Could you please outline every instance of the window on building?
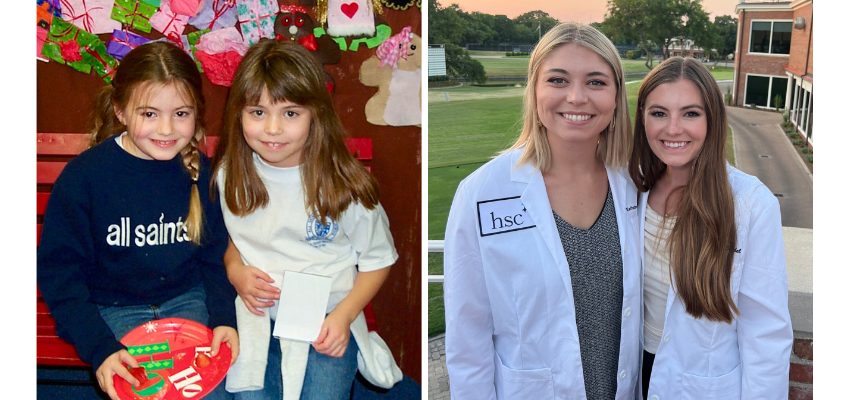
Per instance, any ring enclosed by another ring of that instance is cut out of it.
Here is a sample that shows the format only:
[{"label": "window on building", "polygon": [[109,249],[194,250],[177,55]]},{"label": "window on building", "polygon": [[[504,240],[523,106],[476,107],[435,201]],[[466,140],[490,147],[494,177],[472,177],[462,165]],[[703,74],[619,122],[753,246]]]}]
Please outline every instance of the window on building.
[{"label": "window on building", "polygon": [[766,22],[752,22],[750,46],[750,53],[790,54],[790,47],[792,27],[792,22],[777,22],[770,21]]},{"label": "window on building", "polygon": [[[778,106],[784,108],[786,92],[789,78],[751,75],[748,74],[746,84],[745,105],[754,105],[762,107],[776,108]],[[776,95],[780,95],[777,103]]]}]

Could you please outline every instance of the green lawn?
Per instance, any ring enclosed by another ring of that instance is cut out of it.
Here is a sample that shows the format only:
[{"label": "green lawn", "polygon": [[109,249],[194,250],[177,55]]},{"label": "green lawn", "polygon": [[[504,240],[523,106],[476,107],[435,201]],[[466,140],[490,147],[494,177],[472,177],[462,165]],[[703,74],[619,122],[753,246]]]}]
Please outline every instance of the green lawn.
[{"label": "green lawn", "polygon": [[[499,76],[526,75],[528,70],[528,58],[476,58],[484,67],[488,77]],[[638,60],[622,60],[624,71],[626,73],[648,72],[644,61]]]},{"label": "green lawn", "polygon": [[453,101],[429,105],[429,114],[436,117],[429,120],[428,145],[428,170],[438,167],[453,166],[486,161],[498,151],[507,148],[515,139],[520,127],[518,123],[521,117],[522,103],[521,97],[490,98],[481,100]]}]

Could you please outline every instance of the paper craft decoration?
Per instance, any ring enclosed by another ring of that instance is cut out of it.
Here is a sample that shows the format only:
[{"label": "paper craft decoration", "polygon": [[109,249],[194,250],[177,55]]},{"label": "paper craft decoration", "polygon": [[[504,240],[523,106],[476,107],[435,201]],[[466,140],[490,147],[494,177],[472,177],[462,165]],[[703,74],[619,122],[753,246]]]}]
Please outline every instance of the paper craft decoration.
[{"label": "paper craft decoration", "polygon": [[[199,9],[202,0],[170,0],[170,5],[173,12],[179,14],[191,17],[196,15]],[[165,2],[169,0],[161,0]]]},{"label": "paper craft decoration", "polygon": [[156,12],[150,19],[150,26],[160,32],[165,36],[173,41],[179,41],[179,37],[183,32],[190,16],[178,14],[171,8],[170,3],[173,0],[162,0],[159,11]]},{"label": "paper craft decoration", "polygon": [[161,4],[161,0],[141,0],[141,1],[154,7],[159,8]]},{"label": "paper craft decoration", "polygon": [[43,61],[48,61],[50,60],[42,55],[43,48],[49,34],[49,30],[37,26],[37,59]]},{"label": "paper craft decoration", "polygon": [[327,31],[331,36],[347,36],[362,35],[371,36],[375,35],[375,18],[374,14],[376,9],[380,11],[380,0],[323,0],[319,2],[319,14],[326,17]]},{"label": "paper craft decoration", "polygon": [[421,67],[422,59],[421,38],[412,32],[409,26],[404,28],[402,32],[384,41],[378,48],[375,55],[363,62],[360,71],[360,81],[367,86],[378,86],[378,92],[366,102],[365,111],[368,122],[377,125],[403,126],[412,125],[421,126]]},{"label": "paper craft decoration", "polygon": [[128,31],[115,30],[109,42],[107,42],[107,52],[112,56],[119,60],[123,59],[123,57],[133,49],[145,43],[148,43],[150,40],[146,38]]},{"label": "paper craft decoration", "polygon": [[332,281],[331,277],[285,270],[283,277],[278,310],[273,336],[280,338],[305,342],[313,342],[318,338],[326,313]]},{"label": "paper craft decoration", "polygon": [[158,9],[139,0],[115,0],[111,15],[112,19],[119,21],[125,25],[142,32],[147,33],[151,33],[150,19]]},{"label": "paper craft decoration", "polygon": [[37,6],[37,26],[46,30],[49,30],[50,24],[53,18],[53,7],[49,3],[43,2]]},{"label": "paper craft decoration", "polygon": [[230,87],[237,68],[248,48],[243,42],[240,34],[234,26],[210,32],[202,36],[195,46],[194,54],[197,61],[201,63],[204,71],[211,83],[222,86]]},{"label": "paper craft decoration", "polygon": [[61,13],[61,5],[60,0],[37,0],[37,7],[41,8],[45,10],[54,16],[61,18],[62,14]]},{"label": "paper craft decoration", "polygon": [[42,50],[49,34],[50,24],[53,18],[53,6],[46,2],[41,1],[37,6],[37,27],[36,25],[37,33],[37,59],[44,61],[50,61],[42,55]]},{"label": "paper craft decoration", "polygon": [[183,49],[189,53],[195,61],[198,68],[199,72],[203,73],[204,71],[201,63],[197,59],[195,55],[196,51],[196,46],[202,36],[210,32],[211,31],[207,29],[191,32],[187,35],[185,35],[185,40],[183,40],[184,36],[181,36],[181,41],[183,44]]},{"label": "paper craft decoration", "polygon": [[411,6],[415,4],[421,8],[421,2],[417,0],[381,0],[381,3],[385,6],[391,8],[395,10],[405,10]]},{"label": "paper craft decoration", "polygon": [[274,38],[274,24],[275,18],[280,9],[277,0],[237,0],[237,13],[243,40],[248,46],[255,44],[262,38]]},{"label": "paper craft decoration", "polygon": [[118,60],[111,56],[108,52],[106,45],[100,40],[96,39],[84,48],[81,54],[84,62],[90,65],[95,72],[104,79],[107,83],[111,83],[115,73],[115,69],[118,65]]},{"label": "paper craft decoration", "polygon": [[275,20],[274,31],[276,40],[294,41],[300,44],[310,51],[313,56],[322,64],[337,64],[340,60],[340,51],[331,38],[326,35],[321,37],[317,37],[314,32],[315,27],[312,19],[304,7],[300,6],[284,5]]},{"label": "paper craft decoration", "polygon": [[81,29],[94,34],[108,33],[121,27],[120,23],[110,18],[113,6],[113,0],[61,0],[61,17],[64,21],[72,23]]},{"label": "paper craft decoration", "polygon": [[[357,51],[360,44],[365,44],[367,48],[371,49],[378,46],[391,36],[392,30],[387,24],[381,24],[376,27],[376,35],[370,38],[364,38],[356,39],[352,40],[348,50],[353,51]],[[344,38],[338,38],[343,40],[342,44],[344,45]]]},{"label": "paper craft decoration", "polygon": [[83,61],[81,50],[87,45],[98,38],[95,35],[79,29],[73,24],[66,22],[59,18],[54,18],[51,24],[49,33],[42,50],[42,54],[49,59],[71,67],[83,73],[90,73],[91,69],[90,65]]},{"label": "paper craft decoration", "polygon": [[230,365],[232,355],[231,350],[226,344],[222,344],[216,356],[210,356],[213,331],[205,326],[196,322],[180,318],[167,318],[147,322],[126,334],[120,341],[144,370],[132,370],[131,373],[144,375],[143,383],[135,388],[117,374],[113,376],[113,383],[119,398],[123,400],[150,399],[169,400],[201,398],[212,391],[225,377]]},{"label": "paper craft decoration", "polygon": [[235,0],[205,0],[201,9],[196,15],[189,20],[189,24],[194,26],[199,29],[205,29],[216,30],[228,27],[232,27],[236,25],[238,18]]},{"label": "paper craft decoration", "polygon": [[110,40],[107,44],[107,52],[112,56],[120,60],[133,49],[151,40],[148,39],[130,32],[119,30],[115,30]]}]

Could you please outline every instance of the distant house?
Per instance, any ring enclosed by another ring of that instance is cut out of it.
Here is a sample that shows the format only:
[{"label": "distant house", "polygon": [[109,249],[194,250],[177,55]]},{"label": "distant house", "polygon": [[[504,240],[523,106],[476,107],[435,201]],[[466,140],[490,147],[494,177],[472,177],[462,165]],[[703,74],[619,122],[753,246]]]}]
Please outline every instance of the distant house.
[{"label": "distant house", "polygon": [[717,51],[713,49],[707,51],[699,46],[695,46],[693,39],[683,38],[674,38],[667,50],[670,54],[672,56],[692,57],[701,61],[706,61],[710,54],[714,54],[716,58]]},{"label": "distant house", "polygon": [[447,71],[445,53],[445,48],[443,44],[428,44],[428,76],[442,76],[447,75]]},{"label": "distant house", "polygon": [[790,117],[801,136],[808,138],[809,145],[813,143],[812,121],[813,99],[813,0],[773,1],[743,0],[735,7],[738,18],[738,31],[735,55],[735,67],[733,100],[736,105],[766,108],[781,108],[789,111]]}]

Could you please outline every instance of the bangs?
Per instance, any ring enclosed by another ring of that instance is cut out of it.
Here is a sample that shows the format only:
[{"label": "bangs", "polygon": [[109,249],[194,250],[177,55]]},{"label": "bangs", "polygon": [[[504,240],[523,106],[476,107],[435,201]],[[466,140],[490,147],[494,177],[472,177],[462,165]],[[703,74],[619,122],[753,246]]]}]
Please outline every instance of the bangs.
[{"label": "bangs", "polygon": [[318,109],[322,101],[322,96],[316,93],[327,93],[323,82],[313,71],[305,70],[298,65],[280,60],[270,60],[261,61],[258,73],[251,75],[247,80],[245,88],[245,105],[258,105],[264,90],[268,90],[268,94],[272,103],[289,102]]}]

